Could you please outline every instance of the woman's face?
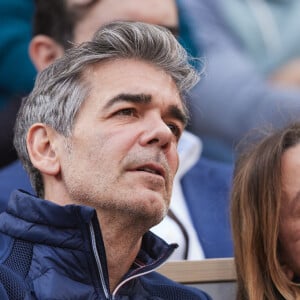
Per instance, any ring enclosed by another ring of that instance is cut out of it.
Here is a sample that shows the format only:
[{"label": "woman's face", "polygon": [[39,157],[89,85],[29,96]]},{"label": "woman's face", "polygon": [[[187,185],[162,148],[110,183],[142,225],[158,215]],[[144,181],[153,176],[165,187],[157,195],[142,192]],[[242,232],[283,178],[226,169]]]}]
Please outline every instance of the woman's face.
[{"label": "woman's face", "polygon": [[289,277],[290,279],[295,275],[300,276],[300,144],[298,144],[290,148],[282,155],[282,182],[283,194],[280,215],[279,239],[280,241],[280,258],[284,265],[284,269]]}]

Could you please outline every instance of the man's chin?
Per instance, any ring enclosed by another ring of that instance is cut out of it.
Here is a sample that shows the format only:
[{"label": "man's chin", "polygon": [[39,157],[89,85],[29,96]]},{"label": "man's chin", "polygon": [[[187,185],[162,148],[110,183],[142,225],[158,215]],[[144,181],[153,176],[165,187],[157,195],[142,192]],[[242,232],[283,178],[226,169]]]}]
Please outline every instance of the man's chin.
[{"label": "man's chin", "polygon": [[156,202],[155,204],[149,205],[141,206],[139,210],[135,210],[135,218],[140,219],[143,223],[148,224],[149,228],[156,225],[161,222],[166,215],[167,213],[168,207],[164,204],[166,203],[161,203],[159,206]]}]

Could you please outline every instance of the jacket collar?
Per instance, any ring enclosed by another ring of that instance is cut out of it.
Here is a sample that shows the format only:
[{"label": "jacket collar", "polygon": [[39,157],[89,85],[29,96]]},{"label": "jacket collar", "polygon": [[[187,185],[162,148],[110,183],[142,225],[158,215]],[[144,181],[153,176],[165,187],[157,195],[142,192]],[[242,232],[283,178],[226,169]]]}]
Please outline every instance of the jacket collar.
[{"label": "jacket collar", "polygon": [[46,200],[43,200],[23,191],[19,190],[13,192],[9,201],[8,206],[5,212],[1,214],[0,223],[1,231],[13,237],[23,239],[34,243],[43,244],[47,244],[51,246],[82,250],[84,249],[83,228],[88,225],[91,220],[96,217],[95,211],[89,207],[73,205],[61,206]]},{"label": "jacket collar", "polygon": [[[21,238],[36,243],[44,243],[53,246],[84,250],[84,236],[82,232],[88,228],[90,223],[98,223],[95,210],[91,207],[75,205],[60,206],[52,202],[38,198],[21,190],[17,190],[12,193],[6,212],[1,215],[0,222],[0,227],[2,231],[14,237]],[[139,272],[139,270],[146,271],[157,267],[167,260],[177,246],[176,244],[169,245],[153,233],[149,231],[143,237],[141,249],[137,257],[134,265],[128,274]]]}]

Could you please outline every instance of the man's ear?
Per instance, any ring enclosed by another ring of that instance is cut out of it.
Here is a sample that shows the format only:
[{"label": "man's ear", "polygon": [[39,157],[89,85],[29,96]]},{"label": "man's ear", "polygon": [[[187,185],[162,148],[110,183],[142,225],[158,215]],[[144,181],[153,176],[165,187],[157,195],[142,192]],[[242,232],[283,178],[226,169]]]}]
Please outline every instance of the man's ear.
[{"label": "man's ear", "polygon": [[36,35],[31,41],[29,47],[29,54],[33,63],[38,71],[41,71],[47,67],[56,59],[61,57],[64,53],[64,48],[58,43],[53,39],[45,35]]},{"label": "man's ear", "polygon": [[55,176],[59,174],[60,170],[60,162],[58,153],[58,149],[56,145],[58,141],[58,134],[55,130],[48,126],[44,124],[40,123],[36,123],[30,127],[27,136],[27,147],[30,158],[33,165],[43,174]]}]

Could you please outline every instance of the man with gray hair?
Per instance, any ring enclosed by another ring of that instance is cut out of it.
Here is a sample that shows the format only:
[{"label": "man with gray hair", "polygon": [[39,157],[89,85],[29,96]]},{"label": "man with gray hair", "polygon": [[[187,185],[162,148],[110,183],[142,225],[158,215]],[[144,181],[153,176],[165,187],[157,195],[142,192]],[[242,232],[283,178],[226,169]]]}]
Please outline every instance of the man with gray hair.
[{"label": "man with gray hair", "polygon": [[97,31],[92,41],[84,43],[67,51],[66,55],[39,74],[32,92],[23,103],[16,121],[14,142],[19,156],[29,174],[38,198],[23,191],[15,191],[11,198],[7,210],[0,216],[0,230],[5,236],[5,247],[1,248],[0,283],[0,295],[2,299],[211,299],[206,294],[199,290],[180,285],[154,272],[171,254],[177,245],[169,245],[149,231],[151,227],[160,222],[166,214],[169,206],[173,181],[178,165],[177,143],[186,125],[188,116],[184,101],[185,94],[197,81],[198,75],[189,64],[186,53],[169,31],[159,26],[128,22],[114,22]]}]

